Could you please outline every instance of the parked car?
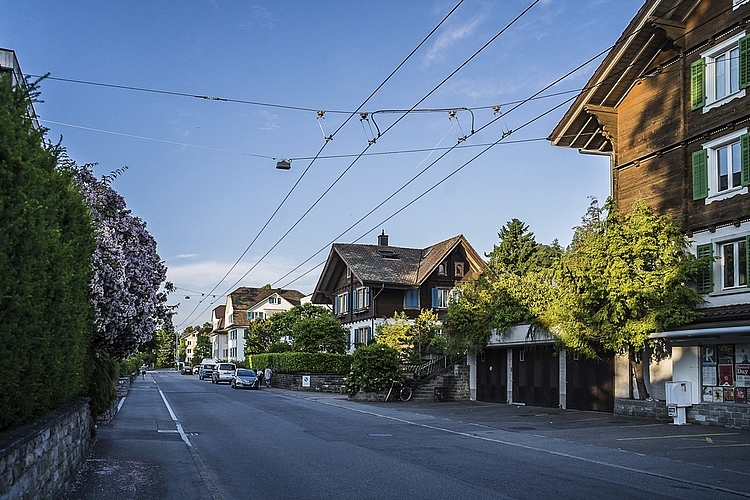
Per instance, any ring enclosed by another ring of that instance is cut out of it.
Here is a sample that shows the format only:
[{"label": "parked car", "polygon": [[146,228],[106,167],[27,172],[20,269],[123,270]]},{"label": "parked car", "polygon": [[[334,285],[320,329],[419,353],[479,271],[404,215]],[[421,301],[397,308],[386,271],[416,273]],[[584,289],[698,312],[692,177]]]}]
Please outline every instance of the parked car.
[{"label": "parked car", "polygon": [[193,368],[188,365],[183,365],[181,372],[182,375],[192,375],[193,373]]},{"label": "parked car", "polygon": [[259,389],[260,385],[260,381],[256,374],[252,369],[238,368],[232,375],[232,379],[230,383],[231,387],[235,389],[247,388],[254,389]]},{"label": "parked car", "polygon": [[199,380],[211,379],[216,365],[215,363],[202,363],[199,372]]},{"label": "parked car", "polygon": [[218,363],[212,373],[212,382],[217,384],[223,382],[231,383],[232,377],[237,368],[234,363]]},{"label": "parked car", "polygon": [[201,365],[196,365],[193,367],[192,374],[194,375],[198,374],[201,368]]}]

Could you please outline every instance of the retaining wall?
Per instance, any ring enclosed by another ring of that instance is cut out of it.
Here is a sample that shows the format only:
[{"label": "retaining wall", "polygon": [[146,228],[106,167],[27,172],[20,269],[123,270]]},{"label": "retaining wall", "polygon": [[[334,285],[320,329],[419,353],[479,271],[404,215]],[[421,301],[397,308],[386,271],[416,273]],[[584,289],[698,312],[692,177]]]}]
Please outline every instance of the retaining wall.
[{"label": "retaining wall", "polygon": [[[734,404],[721,404],[701,403],[686,408],[686,420],[690,423],[750,430],[750,405]],[[668,411],[665,401],[649,400],[638,400],[615,398],[614,414],[620,416],[653,419],[670,422],[674,419],[668,415]]]},{"label": "retaining wall", "polygon": [[[271,386],[289,390],[294,390],[318,392],[327,392],[345,394],[346,392],[343,379],[344,375],[330,374],[306,374],[302,373],[294,374],[274,373],[271,379]],[[310,376],[310,387],[304,387],[303,385],[303,376]]]},{"label": "retaining wall", "polygon": [[80,398],[60,409],[30,424],[13,429],[0,434],[0,499],[54,499],[68,489],[77,472],[85,461],[93,442],[95,428],[91,414],[88,398]]}]

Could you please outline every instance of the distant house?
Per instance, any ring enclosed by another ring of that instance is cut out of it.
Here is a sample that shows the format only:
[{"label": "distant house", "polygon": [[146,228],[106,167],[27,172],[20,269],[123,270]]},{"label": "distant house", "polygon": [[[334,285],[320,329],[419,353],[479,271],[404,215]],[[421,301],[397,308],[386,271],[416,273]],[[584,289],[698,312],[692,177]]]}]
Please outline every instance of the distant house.
[{"label": "distant house", "polygon": [[227,338],[227,334],[224,328],[225,315],[226,305],[221,305],[213,309],[211,321],[212,325],[212,331],[208,334],[211,342],[211,350],[213,359],[228,359]]},{"label": "distant house", "polygon": [[223,316],[221,320],[217,317],[215,321],[222,324],[212,332],[215,359],[244,360],[245,338],[245,332],[251,321],[267,318],[277,313],[287,311],[299,304],[305,295],[296,290],[241,287],[228,294],[223,311],[213,310],[215,316],[223,312]]},{"label": "distant house", "polygon": [[185,363],[188,365],[192,365],[193,357],[194,353],[197,343],[198,331],[193,331],[191,332],[183,332],[181,335],[181,340],[184,340],[185,344]]},{"label": "distant house", "polygon": [[[693,409],[688,420],[748,427],[750,372],[750,287],[750,193],[750,39],[746,22],[750,17],[750,3],[746,0],[648,0],[644,4],[549,137],[554,145],[578,149],[581,153],[605,154],[611,157],[612,195],[619,209],[626,212],[639,197],[658,213],[674,215],[691,242],[691,250],[699,257],[715,257],[715,262],[704,270],[695,285],[706,301],[701,318],[689,326],[652,335],[666,340],[670,357],[647,366],[644,374],[651,397],[664,401],[666,381],[691,381]],[[626,358],[618,358],[616,365],[618,407],[637,415],[637,403],[628,401],[635,393]]]},{"label": "distant house", "polygon": [[455,284],[471,277],[475,277],[486,270],[486,263],[462,234],[425,248],[410,248],[389,246],[387,235],[383,232],[378,238],[378,245],[336,243],[332,245],[329,255],[312,296],[313,303],[330,305],[334,314],[348,331],[348,347],[351,352],[359,344],[366,344],[373,338],[377,325],[384,322],[398,312],[404,312],[411,319],[416,318],[422,309],[435,309],[440,320],[444,318]]}]

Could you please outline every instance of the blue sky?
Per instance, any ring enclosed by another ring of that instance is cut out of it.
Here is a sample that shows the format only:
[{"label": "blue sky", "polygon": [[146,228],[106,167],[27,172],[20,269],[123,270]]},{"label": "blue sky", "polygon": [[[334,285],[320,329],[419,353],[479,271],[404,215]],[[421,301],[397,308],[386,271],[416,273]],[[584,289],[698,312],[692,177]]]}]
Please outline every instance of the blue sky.
[{"label": "blue sky", "polygon": [[[455,12],[363,107],[370,121],[350,116],[422,40],[459,1],[306,2],[276,0],[272,2],[188,1],[54,1],[0,2],[0,47],[15,50],[23,71],[31,75],[52,74],[41,86],[43,102],[35,107],[53,142],[59,139],[78,164],[95,163],[98,177],[125,166],[129,169],[112,183],[134,214],[145,220],[178,291],[170,301],[180,305],[176,323],[182,327],[209,321],[211,308],[224,302],[224,295],[238,286],[274,285],[312,293],[321,268],[302,275],[326,259],[331,241],[374,243],[383,229],[394,246],[423,247],[462,233],[481,254],[491,251],[501,227],[514,217],[527,223],[539,242],[568,244],[592,196],[603,200],[609,193],[608,158],[551,146],[545,139],[569,105],[570,92],[513,107],[613,44],[638,9],[642,0],[540,1],[445,83],[438,85],[533,2],[465,0]],[[546,95],[581,89],[600,58],[547,91]],[[354,228],[344,232],[443,153],[465,135],[466,140]],[[383,133],[357,162],[353,156],[365,151],[376,125]],[[416,109],[434,111],[405,115],[391,111],[410,109],[432,92]],[[509,131],[514,132],[472,162],[467,162]],[[292,170],[275,169],[279,158],[292,158]],[[225,281],[218,283],[244,252],[244,256]],[[324,120],[318,120],[316,110],[325,110]]]}]

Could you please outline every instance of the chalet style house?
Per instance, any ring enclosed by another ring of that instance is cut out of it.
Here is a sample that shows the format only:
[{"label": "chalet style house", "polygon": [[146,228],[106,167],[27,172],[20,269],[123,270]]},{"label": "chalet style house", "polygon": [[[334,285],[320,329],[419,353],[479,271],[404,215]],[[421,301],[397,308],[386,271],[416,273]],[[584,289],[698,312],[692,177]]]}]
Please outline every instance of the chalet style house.
[{"label": "chalet style house", "polygon": [[393,317],[394,313],[403,311],[411,319],[416,318],[424,308],[436,310],[439,320],[444,317],[455,284],[471,277],[475,277],[486,270],[486,263],[461,234],[423,249],[388,246],[388,235],[383,232],[378,238],[378,245],[333,243],[323,270],[313,293],[312,302],[316,304],[329,304],[334,314],[348,331],[348,344],[350,352],[359,344],[366,344],[373,338],[377,325]]},{"label": "chalet style house", "polygon": [[277,313],[288,311],[293,307],[300,304],[304,294],[296,290],[241,287],[228,294],[225,305],[215,308],[212,313],[212,323],[214,327],[210,335],[214,359],[239,360],[245,359],[245,330],[253,320],[267,318]]},{"label": "chalet style house", "polygon": [[[713,256],[714,262],[701,273],[696,286],[707,302],[699,308],[702,315],[695,323],[676,330],[656,333],[653,337],[665,339],[672,356],[645,369],[651,397],[659,401],[648,411],[664,411],[665,381],[689,381],[692,404],[686,420],[748,427],[750,376],[750,290],[748,284],[750,237],[750,87],[750,38],[748,34],[750,4],[748,0],[652,0],[646,1],[548,139],[555,145],[577,149],[582,153],[605,154],[610,156],[612,195],[619,210],[626,212],[639,197],[658,213],[671,215],[680,224],[690,242],[691,251],[700,257]],[[615,364],[617,405],[632,415],[643,409],[632,401],[634,388],[629,381],[627,363],[620,359]]]}]

